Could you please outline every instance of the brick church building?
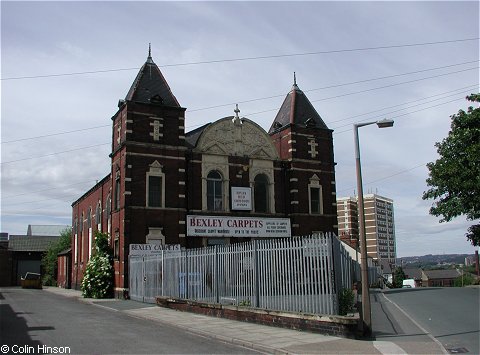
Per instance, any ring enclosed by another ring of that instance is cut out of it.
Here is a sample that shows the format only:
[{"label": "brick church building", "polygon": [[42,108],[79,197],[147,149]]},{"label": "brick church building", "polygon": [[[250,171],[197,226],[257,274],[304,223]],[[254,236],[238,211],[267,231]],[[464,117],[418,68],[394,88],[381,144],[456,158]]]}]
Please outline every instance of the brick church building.
[{"label": "brick church building", "polygon": [[138,73],[124,100],[119,100],[117,112],[112,117],[111,171],[105,177],[72,204],[72,287],[79,289],[87,263],[93,251],[94,234],[96,230],[108,233],[114,253],[115,289],[117,297],[128,291],[128,256],[131,244],[178,245],[189,248],[267,238],[309,235],[313,232],[337,232],[334,159],[332,132],[325,124],[308,99],[295,82],[274,119],[268,132],[252,121],[239,115],[238,107],[234,110],[234,114],[185,133],[185,110],[173,94],[163,75],[149,53],[147,60]]}]

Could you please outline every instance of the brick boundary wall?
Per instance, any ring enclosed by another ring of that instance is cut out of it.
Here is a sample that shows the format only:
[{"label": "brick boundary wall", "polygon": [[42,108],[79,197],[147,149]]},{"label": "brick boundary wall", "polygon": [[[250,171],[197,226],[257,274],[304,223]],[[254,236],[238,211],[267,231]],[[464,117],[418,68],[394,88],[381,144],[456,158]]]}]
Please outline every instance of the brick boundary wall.
[{"label": "brick boundary wall", "polygon": [[203,303],[189,300],[158,296],[155,301],[158,306],[177,310],[221,318],[284,328],[308,331],[321,334],[349,338],[356,338],[359,318],[358,315],[352,316],[318,315],[277,311],[227,305]]}]

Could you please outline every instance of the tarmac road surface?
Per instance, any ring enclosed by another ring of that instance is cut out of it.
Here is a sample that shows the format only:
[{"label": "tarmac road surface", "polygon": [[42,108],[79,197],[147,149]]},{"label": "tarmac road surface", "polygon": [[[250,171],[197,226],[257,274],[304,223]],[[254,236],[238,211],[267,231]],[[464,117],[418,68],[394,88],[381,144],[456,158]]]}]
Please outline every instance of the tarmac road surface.
[{"label": "tarmac road surface", "polygon": [[421,330],[429,334],[445,348],[449,353],[461,353],[480,354],[480,287],[447,287],[445,288],[422,288],[402,289],[385,291],[384,294],[389,302],[398,306],[419,326]]},{"label": "tarmac road surface", "polygon": [[[121,312],[115,311],[78,301],[77,299],[65,297],[41,290],[14,288],[2,288],[0,292],[0,333],[2,353],[18,353],[39,354],[52,352],[78,354],[180,354],[197,354],[201,353],[218,354],[232,354],[259,353],[247,348],[204,337],[173,327],[146,319],[138,319]],[[127,304],[140,309],[155,309],[157,306],[131,302]]]}]

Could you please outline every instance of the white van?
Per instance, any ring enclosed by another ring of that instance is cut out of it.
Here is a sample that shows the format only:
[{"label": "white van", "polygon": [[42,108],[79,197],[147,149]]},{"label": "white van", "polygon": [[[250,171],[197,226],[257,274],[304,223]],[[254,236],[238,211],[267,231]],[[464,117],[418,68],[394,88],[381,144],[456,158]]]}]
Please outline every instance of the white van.
[{"label": "white van", "polygon": [[415,280],[413,279],[405,279],[402,284],[402,288],[415,288],[416,286],[415,284]]}]

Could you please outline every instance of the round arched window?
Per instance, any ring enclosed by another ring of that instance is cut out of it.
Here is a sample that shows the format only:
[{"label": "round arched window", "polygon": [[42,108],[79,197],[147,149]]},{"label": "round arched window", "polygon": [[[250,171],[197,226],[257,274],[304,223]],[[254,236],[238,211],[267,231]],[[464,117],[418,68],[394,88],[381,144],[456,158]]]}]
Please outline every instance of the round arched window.
[{"label": "round arched window", "polygon": [[221,174],[215,170],[208,173],[207,179],[207,209],[211,211],[223,211],[223,182]]}]

